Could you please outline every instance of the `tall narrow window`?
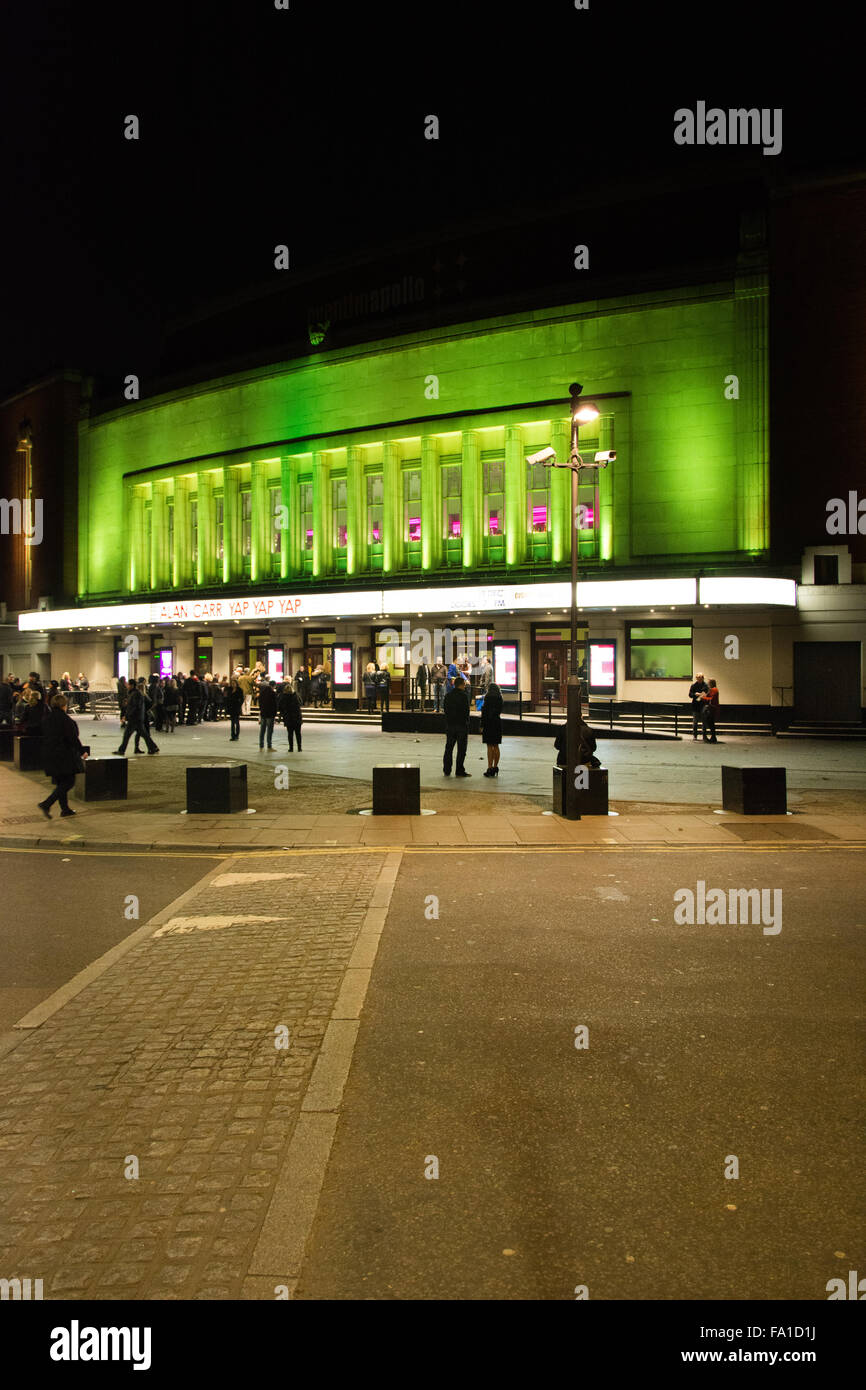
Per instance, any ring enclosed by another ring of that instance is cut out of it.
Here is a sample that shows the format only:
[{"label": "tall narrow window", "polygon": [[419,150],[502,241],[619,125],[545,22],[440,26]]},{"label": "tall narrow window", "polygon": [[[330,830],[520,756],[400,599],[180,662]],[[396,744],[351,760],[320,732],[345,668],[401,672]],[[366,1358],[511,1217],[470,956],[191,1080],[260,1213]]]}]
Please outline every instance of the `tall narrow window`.
[{"label": "tall narrow window", "polygon": [[167,530],[168,568],[169,576],[173,576],[173,572],[175,549],[175,512],[174,499],[170,497],[167,500]]},{"label": "tall narrow window", "polygon": [[345,478],[332,478],[331,484],[332,492],[333,542],[335,549],[344,551],[347,546],[347,484]]},{"label": "tall narrow window", "polygon": [[306,552],[312,552],[313,548],[313,488],[312,483],[300,483],[299,492],[301,535],[301,549]]},{"label": "tall narrow window", "polygon": [[380,545],[383,540],[383,474],[370,474],[366,479],[367,522],[367,539],[369,545]]},{"label": "tall narrow window", "polygon": [[282,503],[282,492],[280,486],[274,486],[269,488],[269,510],[271,521],[271,543],[270,547],[272,555],[279,556],[282,548],[282,513],[281,509]]},{"label": "tall narrow window", "polygon": [[190,503],[191,552],[191,558],[194,571],[197,566],[198,558],[198,501],[194,498]]},{"label": "tall narrow window", "polygon": [[549,501],[550,469],[542,464],[527,465],[528,529],[532,535],[545,535],[549,528]]},{"label": "tall narrow window", "polygon": [[462,534],[462,468],[458,466],[445,466],[442,470],[443,526],[443,535],[446,540],[459,540]]},{"label": "tall narrow window", "polygon": [[484,533],[486,538],[496,538],[504,536],[505,526],[504,493],[504,461],[485,461],[483,465],[484,519]]},{"label": "tall narrow window", "polygon": [[214,497],[215,527],[216,557],[219,562],[223,562],[224,558],[224,500],[222,494]]},{"label": "tall narrow window", "polygon": [[144,524],[144,573],[146,577],[146,583],[148,588],[152,587],[152,550],[153,524],[152,501],[148,499],[145,503]]},{"label": "tall narrow window", "polygon": [[252,497],[250,488],[245,488],[241,494],[241,528],[242,554],[245,564],[249,564],[251,557],[252,519]]},{"label": "tall narrow window", "polygon": [[404,512],[404,538],[407,543],[421,542],[421,469],[407,469],[403,474]]}]

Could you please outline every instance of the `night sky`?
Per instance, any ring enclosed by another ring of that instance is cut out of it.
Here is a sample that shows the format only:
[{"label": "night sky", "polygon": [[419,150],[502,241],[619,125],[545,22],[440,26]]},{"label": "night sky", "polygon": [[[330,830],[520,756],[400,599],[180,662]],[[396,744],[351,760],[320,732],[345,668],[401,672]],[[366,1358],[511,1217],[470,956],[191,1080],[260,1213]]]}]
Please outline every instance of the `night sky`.
[{"label": "night sky", "polygon": [[[856,46],[845,9],[807,10],[809,33],[787,5],[615,4],[592,0],[589,12],[575,12],[572,0],[520,5],[457,3],[381,5],[292,0],[289,12],[276,11],[271,0],[130,5],[36,3],[6,7],[2,19],[3,236],[2,396],[61,365],[102,375],[158,371],[164,322],[273,275],[273,246],[288,242],[297,273],[424,234],[545,207],[584,190],[658,176],[688,196],[689,179],[738,164],[774,178],[858,166],[865,154]],[[673,143],[673,111],[701,100],[720,106],[784,107],[784,152],[774,159],[736,149],[684,150]],[[123,119],[132,112],[142,121],[139,142],[123,139]],[[440,117],[439,142],[423,139],[424,116]]]}]

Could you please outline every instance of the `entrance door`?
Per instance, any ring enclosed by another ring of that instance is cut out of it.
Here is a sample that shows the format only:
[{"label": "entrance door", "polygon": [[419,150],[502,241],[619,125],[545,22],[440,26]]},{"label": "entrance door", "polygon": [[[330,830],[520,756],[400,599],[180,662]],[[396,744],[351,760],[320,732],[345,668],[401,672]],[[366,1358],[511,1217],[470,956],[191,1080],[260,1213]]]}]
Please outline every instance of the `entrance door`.
[{"label": "entrance door", "polygon": [[550,695],[555,705],[564,705],[566,682],[568,670],[567,659],[568,649],[565,644],[561,643],[541,644],[536,648],[535,676],[533,696],[534,703],[546,705]]},{"label": "entrance door", "polygon": [[794,706],[797,719],[828,722],[834,721],[861,722],[861,647],[859,642],[794,642]]}]

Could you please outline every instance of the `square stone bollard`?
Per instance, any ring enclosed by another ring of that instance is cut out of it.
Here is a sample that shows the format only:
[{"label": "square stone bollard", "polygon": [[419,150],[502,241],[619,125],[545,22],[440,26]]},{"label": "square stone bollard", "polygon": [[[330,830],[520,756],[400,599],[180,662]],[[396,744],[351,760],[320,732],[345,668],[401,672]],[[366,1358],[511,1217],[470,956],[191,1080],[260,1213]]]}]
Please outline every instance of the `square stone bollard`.
[{"label": "square stone bollard", "polygon": [[247,764],[212,764],[186,768],[187,811],[191,814],[227,814],[246,811],[248,807],[247,794]]},{"label": "square stone bollard", "polygon": [[16,736],[12,727],[3,725],[0,729],[0,761],[10,762],[14,762],[14,747]]},{"label": "square stone bollard", "polygon": [[[608,768],[588,768],[588,787],[575,789],[575,799],[579,816],[608,816]],[[555,814],[565,817],[566,813],[565,793],[566,795],[565,769],[557,765],[553,769],[553,809]]]},{"label": "square stone bollard", "polygon": [[17,769],[23,771],[43,771],[42,740],[42,735],[21,735],[15,739],[14,752],[14,763]]},{"label": "square stone bollard", "polygon": [[782,767],[737,767],[722,765],[722,801],[724,810],[746,815],[765,814],[787,814],[786,788],[786,769]]},{"label": "square stone bollard", "polygon": [[420,766],[405,764],[374,766],[372,771],[373,791],[373,815],[420,815]]},{"label": "square stone bollard", "polygon": [[84,772],[76,775],[73,793],[75,798],[86,802],[103,801],[126,800],[128,792],[128,763],[126,757],[91,758],[85,759]]}]

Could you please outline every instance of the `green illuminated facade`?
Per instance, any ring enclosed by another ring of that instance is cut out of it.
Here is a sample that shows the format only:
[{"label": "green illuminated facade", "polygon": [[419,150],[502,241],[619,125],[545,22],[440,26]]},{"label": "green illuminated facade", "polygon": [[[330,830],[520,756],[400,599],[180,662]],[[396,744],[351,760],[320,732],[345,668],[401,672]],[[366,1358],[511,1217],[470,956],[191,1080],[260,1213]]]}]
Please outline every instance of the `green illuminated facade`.
[{"label": "green illuminated facade", "polygon": [[577,378],[602,412],[599,422],[581,431],[581,453],[614,448],[618,458],[582,488],[581,570],[660,575],[743,564],[768,552],[766,275],[752,270],[729,281],[515,314],[332,351],[206,382],[90,417],[81,427],[79,601],[93,603],[132,595],[315,588],[361,587],[388,577],[452,585],[477,575],[545,578],[566,572],[570,558],[570,479],[567,471],[527,466],[526,455],[550,445],[563,460],[569,449],[568,385]]}]

